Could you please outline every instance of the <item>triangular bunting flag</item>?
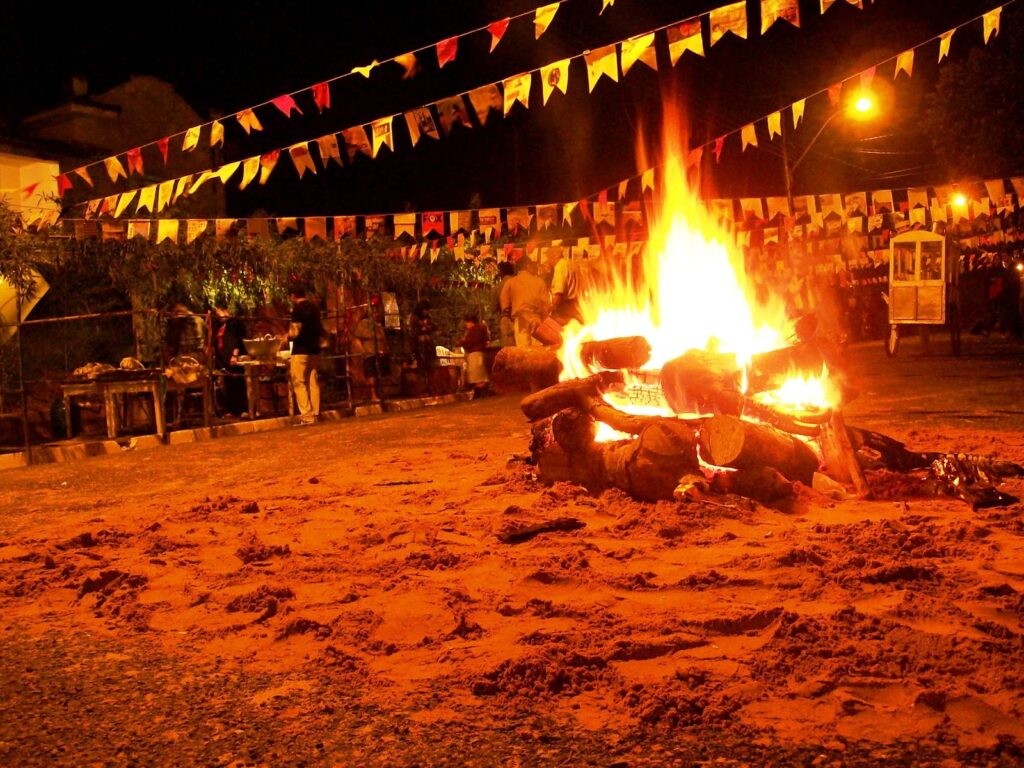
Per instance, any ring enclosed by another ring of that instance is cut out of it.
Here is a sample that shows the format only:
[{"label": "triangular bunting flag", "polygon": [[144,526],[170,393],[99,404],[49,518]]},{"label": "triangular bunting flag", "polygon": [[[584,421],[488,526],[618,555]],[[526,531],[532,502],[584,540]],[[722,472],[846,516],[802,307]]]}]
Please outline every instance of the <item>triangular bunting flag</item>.
[{"label": "triangular bunting flag", "polygon": [[629,179],[619,182],[617,190],[617,194],[616,199],[620,201],[625,201],[628,191]]},{"label": "triangular bunting flag", "polygon": [[208,226],[208,220],[190,220],[186,221],[186,243],[190,244],[205,233]]},{"label": "triangular bunting flag", "polygon": [[129,240],[139,237],[148,241],[151,233],[151,221],[145,220],[132,220],[128,221],[127,236]]},{"label": "triangular bunting flag", "polygon": [[773,139],[775,135],[781,135],[781,124],[782,116],[781,111],[777,111],[767,116],[767,123],[769,135],[769,140]]},{"label": "triangular bunting flag", "polygon": [[180,220],[174,219],[160,219],[157,224],[157,233],[156,242],[159,243],[165,240],[170,240],[176,244],[178,240]]},{"label": "triangular bunting flag", "polygon": [[535,34],[535,39],[539,39],[547,29],[559,8],[561,4],[556,2],[540,8],[536,9],[534,22]]},{"label": "triangular bunting flag", "polygon": [[791,107],[794,129],[797,128],[804,115],[806,99],[801,99],[798,101],[793,103]]},{"label": "triangular bunting flag", "polygon": [[325,109],[329,109],[331,105],[331,96],[329,82],[322,82],[315,85],[311,89],[315,105],[317,106],[319,112],[323,112]]},{"label": "triangular bunting flag", "polygon": [[243,161],[243,176],[239,186],[240,191],[246,189],[255,178],[259,170],[260,164],[260,156],[254,156]]},{"label": "triangular bunting flag", "polygon": [[653,191],[654,187],[654,168],[651,168],[644,171],[641,176],[641,190],[642,192],[650,190]]},{"label": "triangular bunting flag", "polygon": [[506,18],[492,23],[486,28],[491,35],[490,52],[493,52],[498,44],[502,39],[506,32],[510,22],[510,18]]},{"label": "triangular bunting flag", "polygon": [[439,68],[443,68],[448,63],[455,60],[457,53],[458,35],[441,41],[437,43],[436,49]]},{"label": "triangular bunting flag", "polygon": [[326,168],[329,162],[333,160],[340,166],[342,163],[339,146],[336,135],[332,133],[316,139],[322,166]]},{"label": "triangular bunting flag", "polygon": [[374,121],[370,126],[372,137],[372,155],[375,159],[379,151],[382,146],[387,146],[393,153],[393,138],[392,125],[393,117],[391,116]]},{"label": "triangular bunting flag", "polygon": [[800,27],[799,6],[799,0],[761,0],[761,33],[764,34],[777,20],[784,20],[796,27]]},{"label": "triangular bunting flag", "polygon": [[188,186],[191,182],[191,175],[177,178],[175,185],[175,190],[172,199],[172,204],[177,202],[178,199],[184,194],[186,194]]},{"label": "triangular bunting flag", "polygon": [[415,236],[415,231],[416,213],[403,213],[394,215],[394,234],[393,238],[396,240],[404,234],[412,238]]},{"label": "triangular bunting flag", "polygon": [[357,66],[352,68],[351,73],[355,74],[359,74],[368,79],[373,69],[379,66],[380,62],[375,59],[370,64],[363,66]]},{"label": "triangular bunting flag", "polygon": [[198,146],[201,132],[201,126],[195,126],[186,131],[183,139],[182,150],[185,151],[191,151]]},{"label": "triangular bunting flag", "polygon": [[714,152],[716,163],[720,162],[720,157],[724,147],[725,136],[721,136],[716,139],[714,145]]},{"label": "triangular bunting flag", "polygon": [[218,120],[214,120],[211,124],[210,147],[212,148],[224,144],[224,125]]},{"label": "triangular bunting flag", "polygon": [[241,161],[234,161],[218,168],[214,175],[223,183],[227,183],[241,165]]},{"label": "triangular bunting flag", "polygon": [[236,219],[215,219],[215,236],[217,240],[221,240],[231,235]]},{"label": "triangular bunting flag", "polygon": [[326,217],[308,217],[304,219],[304,237],[307,242],[318,238],[323,241],[327,241],[327,222]]},{"label": "triangular bunting flag", "polygon": [[412,145],[415,147],[421,136],[425,136],[434,139],[438,139],[439,135],[436,123],[428,107],[420,107],[404,114]]},{"label": "triangular bunting flag", "polygon": [[618,64],[615,44],[584,53],[584,57],[587,67],[589,91],[592,92],[596,84],[603,75],[616,82],[618,81]]},{"label": "triangular bunting flag", "polygon": [[264,185],[275,168],[280,156],[280,150],[274,150],[260,156],[260,175],[259,184]]},{"label": "triangular bunting flag", "polygon": [[116,183],[120,177],[127,178],[127,174],[125,171],[123,166],[118,158],[116,156],[112,157],[108,157],[103,161],[111,181],[112,182]]},{"label": "triangular bunting flag", "polygon": [[504,114],[507,115],[514,104],[520,102],[524,107],[529,108],[529,95],[532,82],[532,73],[527,73],[507,79],[503,83],[504,97]]},{"label": "triangular bunting flag", "polygon": [[674,67],[684,52],[689,51],[700,56],[704,56],[704,50],[700,19],[694,19],[668,28],[667,32],[670,60]]},{"label": "triangular bunting flag", "polygon": [[578,206],[578,202],[573,202],[571,203],[566,203],[563,207],[563,224],[570,225],[572,224],[572,215]]},{"label": "triangular bunting flag", "polygon": [[746,0],[739,1],[710,11],[710,46],[715,45],[725,34],[730,32],[745,39],[747,34]]},{"label": "triangular bunting flag", "polygon": [[81,167],[74,170],[74,173],[80,177],[90,188],[93,187],[93,182],[87,168],[85,167]]},{"label": "triangular bunting flag", "polygon": [[440,100],[436,105],[442,129],[447,136],[450,132],[455,125],[461,125],[467,128],[472,128],[467,109],[461,96],[455,96]]},{"label": "triangular bunting flag", "polygon": [[136,212],[138,214],[145,210],[152,213],[155,202],[156,194],[156,185],[149,185],[140,190]]},{"label": "triangular bunting flag", "polygon": [[784,197],[770,197],[766,199],[769,220],[775,220],[779,214],[788,217],[792,215],[789,206],[788,199]]},{"label": "triangular bunting flag", "polygon": [[570,59],[567,58],[544,67],[540,70],[542,86],[542,104],[546,105],[548,99],[552,92],[556,89],[565,94],[567,90]]},{"label": "triangular bunting flag", "polygon": [[315,176],[316,172],[316,168],[309,150],[308,142],[301,142],[287,148],[300,179],[303,178],[305,171],[311,171]]},{"label": "triangular bunting flag", "polygon": [[260,122],[252,109],[246,109],[236,114],[236,119],[248,136],[253,131],[262,131],[262,126]]},{"label": "triangular bunting flag", "polygon": [[938,62],[941,63],[949,54],[953,35],[956,30],[954,29],[946,32],[941,35],[940,40]]},{"label": "triangular bunting flag", "polygon": [[341,132],[345,142],[350,162],[354,159],[356,153],[360,152],[368,157],[372,157],[372,149],[364,127],[359,127],[347,128]]},{"label": "triangular bunting flag", "polygon": [[503,111],[503,103],[502,94],[497,85],[493,84],[475,89],[467,94],[481,125],[485,125],[491,110]]},{"label": "triangular bunting flag", "polygon": [[908,77],[912,76],[912,72],[914,59],[914,50],[911,49],[902,53],[897,56],[895,72],[894,78],[898,76],[901,71],[907,72]]},{"label": "triangular bunting flag", "polygon": [[174,180],[170,180],[159,184],[158,188],[157,205],[156,213],[160,213],[171,203],[174,187]]},{"label": "triangular bunting flag", "polygon": [[414,77],[420,72],[420,66],[415,53],[411,52],[394,57],[394,61],[403,68],[403,72],[401,79],[406,80]]},{"label": "triangular bunting flag", "polygon": [[143,163],[141,151],[141,147],[137,147],[126,152],[126,158],[129,174],[136,173],[140,175],[144,175]]},{"label": "triangular bunting flag", "polygon": [[755,123],[749,123],[741,129],[742,150],[743,152],[749,146],[758,147],[757,141]]},{"label": "triangular bunting flag", "polygon": [[63,197],[64,193],[72,188],[72,184],[67,174],[60,174],[57,178],[57,192],[58,196]]},{"label": "triangular bunting flag", "polygon": [[40,184],[40,182],[35,182],[28,185],[22,190],[22,194],[23,198],[27,199],[31,198],[31,197]]},{"label": "triangular bunting flag", "polygon": [[987,44],[993,35],[998,35],[1000,27],[1000,22],[1002,6],[1000,6],[983,15],[984,42]]},{"label": "triangular bunting flag", "polygon": [[656,51],[653,44],[656,34],[652,33],[633,37],[623,41],[621,45],[621,64],[623,77],[627,74],[633,64],[639,61],[652,69],[657,70]]},{"label": "triangular bunting flag", "polygon": [[602,15],[605,10],[609,7],[614,5],[615,0],[602,0],[602,6],[599,15]]},{"label": "triangular bunting flag", "polygon": [[168,158],[170,141],[170,137],[165,137],[158,140],[156,144],[161,154],[165,167],[168,161]]}]

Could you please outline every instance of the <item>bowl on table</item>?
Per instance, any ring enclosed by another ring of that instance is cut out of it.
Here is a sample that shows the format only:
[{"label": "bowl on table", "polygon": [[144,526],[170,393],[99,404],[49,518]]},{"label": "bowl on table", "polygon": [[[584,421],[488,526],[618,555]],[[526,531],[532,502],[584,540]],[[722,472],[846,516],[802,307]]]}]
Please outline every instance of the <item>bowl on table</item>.
[{"label": "bowl on table", "polygon": [[282,341],[278,338],[272,337],[265,337],[261,339],[242,339],[247,353],[252,359],[270,361],[276,358],[280,349]]}]

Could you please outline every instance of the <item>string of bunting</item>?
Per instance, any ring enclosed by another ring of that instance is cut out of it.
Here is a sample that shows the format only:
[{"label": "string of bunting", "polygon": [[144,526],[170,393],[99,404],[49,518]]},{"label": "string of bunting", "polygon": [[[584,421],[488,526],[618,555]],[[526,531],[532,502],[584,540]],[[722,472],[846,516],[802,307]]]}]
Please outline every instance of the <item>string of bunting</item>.
[{"label": "string of bunting", "polygon": [[[663,32],[673,67],[686,52],[699,56],[730,33],[745,39],[747,35],[746,1],[740,0],[571,57],[398,113],[390,114],[367,123],[276,149],[269,152],[168,181],[76,204],[86,207],[86,217],[98,214],[119,217],[134,201],[137,214],[141,209],[156,213],[215,178],[225,183],[241,168],[243,175],[238,187],[243,190],[255,180],[264,185],[285,152],[290,156],[300,179],[308,172],[318,172],[310,147],[315,142],[323,169],[333,161],[342,166],[341,144],[351,164],[359,153],[374,159],[384,146],[394,152],[394,119],[403,116],[411,147],[423,138],[438,139],[442,131],[446,137],[458,126],[472,129],[471,111],[483,127],[494,111],[505,117],[518,103],[528,110],[535,74],[540,77],[543,106],[555,90],[567,94],[570,62],[581,60],[585,63],[589,93],[605,77],[616,83],[638,62],[657,70],[656,42]],[[798,27],[800,23],[798,0],[761,0],[763,31],[781,19]]]},{"label": "string of bunting", "polygon": [[[295,113],[304,114],[295,98],[309,95],[319,113],[331,108],[331,85],[357,74],[369,79],[373,70],[393,62],[401,67],[403,81],[415,77],[421,70],[420,57],[434,50],[439,69],[456,59],[459,40],[485,32],[490,35],[489,53],[493,53],[505,35],[511,23],[529,17],[533,17],[534,39],[539,39],[548,29],[561,5],[572,0],[555,0],[542,6],[510,16],[393,57],[372,61],[369,65],[355,67],[350,71],[254,105],[225,116],[196,125],[184,130],[61,174],[57,178],[60,197],[73,187],[73,176],[92,189],[93,182],[90,170],[103,166],[113,184],[122,178],[127,181],[132,174],[144,175],[143,149],[158,149],[166,168],[172,139],[181,139],[180,151],[187,153],[199,148],[203,129],[209,128],[208,145],[211,149],[224,144],[225,128],[233,119],[247,136],[264,129],[256,110],[273,106],[288,119]],[[601,15],[615,0],[602,0]],[[120,161],[123,153],[125,162]]]}]

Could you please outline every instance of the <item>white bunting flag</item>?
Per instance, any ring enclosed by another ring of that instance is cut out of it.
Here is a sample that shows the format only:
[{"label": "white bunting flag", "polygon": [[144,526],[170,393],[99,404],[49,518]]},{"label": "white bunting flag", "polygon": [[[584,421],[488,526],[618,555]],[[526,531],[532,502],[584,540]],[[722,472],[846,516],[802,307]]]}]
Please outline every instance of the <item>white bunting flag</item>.
[{"label": "white bunting flag", "polygon": [[516,102],[521,103],[524,107],[529,108],[529,94],[532,82],[532,72],[519,75],[508,79],[503,82],[504,96],[504,114],[507,115]]},{"label": "white bunting flag", "polygon": [[746,0],[739,1],[710,11],[710,45],[714,46],[725,34],[730,32],[745,39],[747,34]]},{"label": "white bunting flag", "polygon": [[540,72],[542,85],[543,104],[546,105],[548,99],[552,92],[556,89],[565,94],[567,90],[570,59],[565,59],[541,68]]}]

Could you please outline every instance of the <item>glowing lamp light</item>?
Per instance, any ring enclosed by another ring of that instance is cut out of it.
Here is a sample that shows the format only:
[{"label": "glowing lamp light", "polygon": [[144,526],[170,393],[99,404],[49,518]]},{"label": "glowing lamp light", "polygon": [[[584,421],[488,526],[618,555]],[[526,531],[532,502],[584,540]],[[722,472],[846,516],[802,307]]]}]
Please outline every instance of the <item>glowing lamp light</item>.
[{"label": "glowing lamp light", "polygon": [[1019,272],[1024,272],[1024,262],[1018,262],[1016,265],[1016,270]]},{"label": "glowing lamp light", "polygon": [[874,105],[872,99],[867,96],[860,96],[854,104],[855,110],[859,113],[864,114],[872,110]]},{"label": "glowing lamp light", "polygon": [[967,200],[964,194],[958,192],[953,198],[953,205],[957,207],[965,207],[967,203]]}]

